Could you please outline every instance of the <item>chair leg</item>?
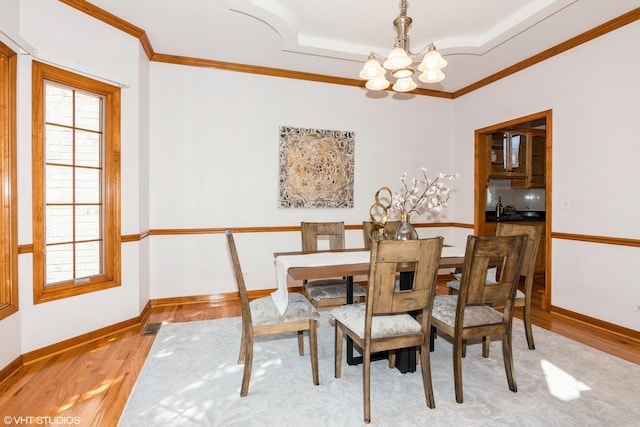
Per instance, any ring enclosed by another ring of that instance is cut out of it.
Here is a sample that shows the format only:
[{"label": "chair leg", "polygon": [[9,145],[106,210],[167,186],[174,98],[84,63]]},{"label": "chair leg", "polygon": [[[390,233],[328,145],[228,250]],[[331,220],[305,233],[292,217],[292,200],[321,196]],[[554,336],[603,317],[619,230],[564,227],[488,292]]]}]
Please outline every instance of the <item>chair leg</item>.
[{"label": "chair leg", "polygon": [[312,373],[313,381],[314,385],[319,385],[318,361],[317,338],[317,320],[309,320],[309,334],[310,354],[312,369]]},{"label": "chair leg", "polygon": [[253,336],[246,336],[245,348],[244,367],[243,376],[241,390],[240,394],[242,398],[243,397],[247,396],[252,368],[253,350]]},{"label": "chair leg", "polygon": [[340,378],[341,374],[342,351],[343,345],[343,332],[337,321],[335,327],[334,360],[334,374],[335,378]]},{"label": "chair leg", "polygon": [[299,355],[302,356],[304,355],[304,344],[303,337],[304,339],[303,332],[304,331],[298,331],[297,334],[298,341],[298,345]]},{"label": "chair leg", "polygon": [[454,336],[453,351],[453,363],[455,391],[456,401],[459,403],[463,403],[462,378],[462,359],[465,342],[460,338]]},{"label": "chair leg", "polygon": [[485,336],[483,337],[482,338],[482,344],[483,346],[482,351],[482,355],[485,359],[489,357],[489,353],[491,341],[491,337],[489,336]]},{"label": "chair leg", "polygon": [[368,349],[363,349],[363,382],[364,416],[364,422],[368,424],[371,418],[370,413],[370,363],[371,359],[370,348],[366,348]]},{"label": "chair leg", "polygon": [[243,364],[244,362],[246,352],[247,340],[245,329],[243,324],[242,329],[242,331],[240,349],[237,364]]},{"label": "chair leg", "polygon": [[517,386],[514,375],[514,371],[512,355],[512,345],[511,334],[512,333],[508,332],[503,335],[502,341],[503,355],[504,364],[509,388],[512,392],[517,392]]},{"label": "chair leg", "polygon": [[424,343],[421,347],[421,355],[420,360],[423,380],[423,384],[426,402],[427,406],[432,409],[435,408],[435,400],[433,390],[431,373],[430,362],[430,352]]},{"label": "chair leg", "polygon": [[528,347],[531,350],[535,350],[534,338],[533,337],[531,322],[530,305],[530,301],[525,304],[523,311],[523,318]]}]

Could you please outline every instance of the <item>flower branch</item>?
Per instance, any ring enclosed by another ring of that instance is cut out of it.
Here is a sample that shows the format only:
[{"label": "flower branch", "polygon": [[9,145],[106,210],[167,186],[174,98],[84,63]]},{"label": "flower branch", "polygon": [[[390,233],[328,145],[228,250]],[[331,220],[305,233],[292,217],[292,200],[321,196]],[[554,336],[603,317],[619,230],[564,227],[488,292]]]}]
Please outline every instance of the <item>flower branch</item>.
[{"label": "flower branch", "polygon": [[398,211],[403,215],[409,215],[414,212],[420,214],[422,209],[426,208],[435,211],[440,211],[442,207],[447,205],[450,195],[450,190],[442,181],[446,179],[450,180],[460,175],[458,174],[446,174],[440,173],[435,179],[430,180],[427,175],[427,170],[423,166],[422,171],[423,179],[414,178],[411,182],[411,188],[407,183],[407,173],[405,172],[401,178],[402,190],[393,196],[392,209]]}]

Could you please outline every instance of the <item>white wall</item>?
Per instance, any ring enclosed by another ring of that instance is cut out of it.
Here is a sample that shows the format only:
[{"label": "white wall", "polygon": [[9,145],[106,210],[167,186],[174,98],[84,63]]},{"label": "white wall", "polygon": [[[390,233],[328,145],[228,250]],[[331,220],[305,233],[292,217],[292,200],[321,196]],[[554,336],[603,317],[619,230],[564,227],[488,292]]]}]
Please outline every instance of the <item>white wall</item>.
[{"label": "white wall", "polygon": [[[150,192],[150,129],[150,71],[150,64],[141,46],[139,52],[139,79],[138,130],[139,135],[138,144],[137,168],[134,167],[132,172],[137,170],[138,188],[135,200],[138,204],[137,223],[137,227],[132,228],[132,233],[136,234],[150,230],[150,202],[149,198]],[[150,244],[149,239],[144,239],[135,244],[139,252],[138,265],[138,289],[139,293],[138,306],[140,313],[150,299]],[[135,205],[134,200],[130,202]]]},{"label": "white wall", "polygon": [[[553,232],[636,239],[640,237],[637,219],[640,215],[640,200],[637,196],[640,180],[637,122],[640,115],[640,52],[636,46],[640,35],[640,22],[636,22],[456,100],[455,105],[454,145],[459,169],[473,168],[473,130],[549,109],[553,110],[552,202],[553,214],[546,219],[551,222]],[[640,249],[636,247],[621,247],[552,239],[552,305],[640,331],[640,313],[634,310],[640,300],[640,288],[636,279],[631,275],[633,260],[640,261]],[[456,213],[456,221],[472,222],[473,176],[465,176],[462,187],[469,190]],[[566,200],[570,208],[563,208]]]},{"label": "white wall", "polygon": [[[302,221],[343,221],[347,224],[358,224],[368,219],[375,192],[383,185],[400,190],[400,179],[404,171],[418,178],[423,165],[434,176],[441,172],[457,172],[451,170],[451,150],[452,100],[407,96],[401,101],[387,94],[381,99],[368,98],[365,89],[161,63],[151,63],[151,229],[223,228],[230,227],[298,225]],[[279,129],[281,125],[311,128],[355,131],[355,184],[354,209],[278,209],[279,168]],[[151,262],[151,298],[230,292],[237,290],[224,235],[152,236]],[[273,288],[275,275],[272,256],[275,251],[299,250],[300,244],[299,233],[256,233],[238,236],[238,247],[249,288]],[[362,232],[347,232],[347,244],[353,247],[362,247]],[[452,210],[444,209],[439,219],[452,221]]]}]

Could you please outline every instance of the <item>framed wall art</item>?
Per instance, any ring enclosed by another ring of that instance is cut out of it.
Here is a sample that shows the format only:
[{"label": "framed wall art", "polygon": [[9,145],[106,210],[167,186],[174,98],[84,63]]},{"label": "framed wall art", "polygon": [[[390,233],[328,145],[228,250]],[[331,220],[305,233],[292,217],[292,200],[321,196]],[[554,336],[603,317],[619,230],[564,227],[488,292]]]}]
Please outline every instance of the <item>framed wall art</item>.
[{"label": "framed wall art", "polygon": [[354,153],[355,137],[353,131],[311,129],[286,126],[280,126],[279,157],[279,208],[352,208],[354,189]]}]

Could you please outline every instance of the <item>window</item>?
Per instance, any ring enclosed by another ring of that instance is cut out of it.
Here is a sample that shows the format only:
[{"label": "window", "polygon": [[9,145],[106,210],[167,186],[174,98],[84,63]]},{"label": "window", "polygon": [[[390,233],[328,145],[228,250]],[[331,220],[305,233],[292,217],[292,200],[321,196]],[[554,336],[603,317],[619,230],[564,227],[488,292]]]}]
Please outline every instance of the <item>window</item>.
[{"label": "window", "polygon": [[16,84],[17,58],[16,53],[0,42],[0,204],[0,257],[0,320],[18,311],[17,253],[17,226],[16,171]]},{"label": "window", "polygon": [[34,304],[108,288],[120,285],[120,88],[34,61],[33,68],[33,249],[34,275]]}]

